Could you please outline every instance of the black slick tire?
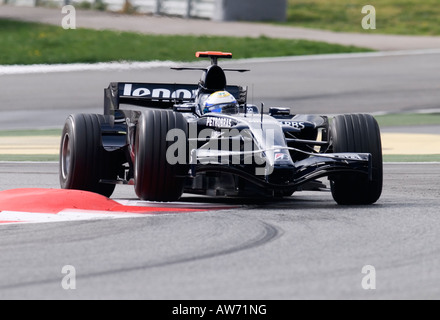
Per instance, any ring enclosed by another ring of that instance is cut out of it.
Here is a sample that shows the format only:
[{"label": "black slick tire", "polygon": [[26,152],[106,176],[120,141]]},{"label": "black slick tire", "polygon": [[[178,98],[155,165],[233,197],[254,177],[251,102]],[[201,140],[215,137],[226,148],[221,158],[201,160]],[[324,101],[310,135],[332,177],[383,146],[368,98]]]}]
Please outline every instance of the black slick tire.
[{"label": "black slick tire", "polygon": [[361,174],[351,173],[336,175],[330,178],[331,182],[331,189],[334,200],[341,205],[369,205],[377,202],[381,195],[383,186],[383,167],[382,148],[380,130],[377,122],[373,116],[364,114],[356,114],[354,115],[341,115],[334,118],[331,130],[331,136],[334,153],[370,153],[372,156],[372,178],[371,182],[365,174]]},{"label": "black slick tire", "polygon": [[78,114],[76,115],[70,115],[66,121],[62,135],[60,151],[59,174],[61,188],[87,191],[92,192],[108,197],[112,195],[115,189],[115,184],[106,184],[99,182],[103,179],[110,180],[116,180],[117,174],[113,167],[110,155],[102,146],[101,126],[100,123],[104,121],[104,115],[86,114]]},{"label": "black slick tire", "polygon": [[134,163],[135,189],[136,193],[141,200],[151,201],[166,202],[176,201],[182,196],[185,177],[188,173],[190,167],[185,163],[180,163],[170,164],[167,158],[167,150],[176,141],[167,141],[167,135],[170,130],[176,129],[181,130],[182,134],[187,138],[187,122],[182,114],[166,110],[148,110],[141,113],[137,127],[135,143],[135,159]]}]

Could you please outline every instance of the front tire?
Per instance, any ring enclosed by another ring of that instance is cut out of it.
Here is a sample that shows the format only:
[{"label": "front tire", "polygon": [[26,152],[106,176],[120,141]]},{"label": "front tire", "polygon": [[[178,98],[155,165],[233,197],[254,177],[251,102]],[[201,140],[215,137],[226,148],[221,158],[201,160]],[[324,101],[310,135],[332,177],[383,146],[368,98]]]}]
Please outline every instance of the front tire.
[{"label": "front tire", "polygon": [[60,182],[61,188],[87,191],[96,193],[108,197],[112,195],[115,189],[115,185],[100,183],[101,179],[116,180],[117,173],[113,168],[111,158],[106,150],[102,147],[101,124],[104,120],[104,115],[84,114],[78,114],[76,115],[71,115],[66,121],[61,140],[59,170]]},{"label": "front tire", "polygon": [[341,205],[368,205],[377,202],[381,195],[383,184],[383,167],[382,148],[380,130],[377,122],[373,116],[362,114],[357,115],[343,115],[335,117],[331,129],[331,136],[334,153],[370,153],[372,156],[372,181],[370,181],[366,175],[360,174],[343,174],[331,177],[331,189],[334,200]]},{"label": "front tire", "polygon": [[[167,141],[167,135],[170,130],[177,129],[182,131],[186,139],[188,129],[187,122],[182,114],[163,110],[149,110],[142,113],[139,120],[137,128],[135,144],[135,189],[136,193],[141,200],[165,202],[175,201],[182,197],[185,178],[189,170],[188,164],[170,164],[167,158],[167,150],[175,142],[171,141]],[[186,140],[185,141],[185,151],[186,149]]]}]

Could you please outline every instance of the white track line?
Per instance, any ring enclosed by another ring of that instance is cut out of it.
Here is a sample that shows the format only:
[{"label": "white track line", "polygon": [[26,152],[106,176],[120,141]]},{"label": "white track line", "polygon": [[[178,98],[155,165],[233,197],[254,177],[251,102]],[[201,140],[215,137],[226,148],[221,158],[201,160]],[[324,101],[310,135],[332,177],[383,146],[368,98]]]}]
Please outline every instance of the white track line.
[{"label": "white track line", "polygon": [[107,63],[85,64],[66,64],[44,65],[22,65],[0,66],[0,75],[11,75],[34,74],[56,73],[69,72],[94,71],[125,71],[142,69],[143,70],[162,67],[176,67],[177,63],[169,61],[151,61],[149,62],[115,62]]},{"label": "white track line", "polygon": [[87,210],[66,210],[56,214],[40,213],[17,212],[11,211],[6,211],[0,212],[0,226],[2,225],[38,223],[65,222],[74,221],[102,220],[113,219],[146,217],[152,214],[119,213],[115,212],[85,211]]},{"label": "white track line", "polygon": [[[67,64],[45,65],[22,65],[0,66],[0,75],[40,74],[48,73],[67,72],[96,71],[117,71],[142,70],[164,67],[176,67],[185,64],[197,64],[201,62],[186,63],[169,61],[151,61],[149,62],[117,62],[89,64]],[[237,59],[232,62],[224,62],[224,64],[238,63],[242,64],[259,63],[291,62],[308,61],[340,60],[345,59],[376,58],[386,57],[428,55],[440,54],[440,49],[427,49],[423,50],[412,50],[362,53],[338,54],[328,54],[316,55],[265,58]]]}]

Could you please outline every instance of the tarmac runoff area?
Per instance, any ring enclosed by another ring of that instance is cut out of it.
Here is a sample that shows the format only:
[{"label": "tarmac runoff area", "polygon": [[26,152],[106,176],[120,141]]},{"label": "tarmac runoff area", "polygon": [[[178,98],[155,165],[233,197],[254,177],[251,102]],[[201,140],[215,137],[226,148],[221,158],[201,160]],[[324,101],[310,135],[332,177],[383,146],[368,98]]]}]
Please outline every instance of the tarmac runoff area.
[{"label": "tarmac runoff area", "polygon": [[[440,155],[440,134],[402,133],[394,133],[388,132],[382,134],[383,155]],[[18,137],[0,137],[0,157],[5,156],[18,155],[22,156],[43,155],[50,155],[55,156],[59,154],[60,137],[56,136],[22,136]]]}]

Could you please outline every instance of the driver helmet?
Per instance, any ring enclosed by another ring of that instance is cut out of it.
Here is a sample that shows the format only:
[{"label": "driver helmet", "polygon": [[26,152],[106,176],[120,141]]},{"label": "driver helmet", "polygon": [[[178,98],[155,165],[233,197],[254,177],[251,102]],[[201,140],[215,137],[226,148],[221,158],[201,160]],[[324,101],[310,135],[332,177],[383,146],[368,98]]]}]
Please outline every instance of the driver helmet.
[{"label": "driver helmet", "polygon": [[238,113],[238,103],[234,96],[229,93],[230,92],[224,91],[219,91],[214,93],[205,101],[203,105],[204,109],[203,108],[203,113]]}]

